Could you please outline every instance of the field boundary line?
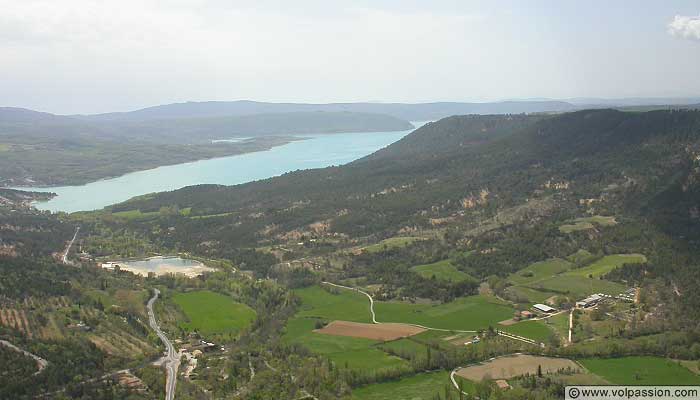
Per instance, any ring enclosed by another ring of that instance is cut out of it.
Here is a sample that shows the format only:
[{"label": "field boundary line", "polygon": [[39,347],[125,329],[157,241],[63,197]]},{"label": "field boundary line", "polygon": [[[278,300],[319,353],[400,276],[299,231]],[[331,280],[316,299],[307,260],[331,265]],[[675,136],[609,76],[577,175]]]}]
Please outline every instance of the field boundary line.
[{"label": "field boundary line", "polygon": [[[364,294],[370,301],[370,310],[372,319],[372,323],[377,324],[381,323],[376,320],[376,315],[374,309],[374,301],[370,294],[359,289],[351,287],[340,285],[330,282],[324,281],[320,283],[340,288],[355,291]],[[397,323],[413,326],[424,329],[429,330],[447,332],[470,333],[477,333],[477,330],[459,330],[453,329],[435,328],[413,323],[407,323],[399,322]]]},{"label": "field boundary line", "polygon": [[[374,307],[374,300],[370,294],[358,288],[341,285],[325,281],[320,283],[343,289],[351,290],[365,295],[370,301],[370,308],[372,323],[379,324],[376,318]],[[544,344],[533,339],[496,329],[497,335],[534,345],[538,345],[544,348]],[[468,330],[450,329],[430,327],[413,323],[401,323],[404,324],[428,330],[446,332],[469,333],[478,333],[478,330]]]}]

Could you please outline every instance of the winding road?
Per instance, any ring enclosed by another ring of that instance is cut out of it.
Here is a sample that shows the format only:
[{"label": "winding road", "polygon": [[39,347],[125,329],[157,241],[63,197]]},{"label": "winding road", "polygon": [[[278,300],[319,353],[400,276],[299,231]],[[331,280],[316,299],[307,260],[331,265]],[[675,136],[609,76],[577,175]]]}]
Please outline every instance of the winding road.
[{"label": "winding road", "polygon": [[177,381],[177,373],[180,362],[180,358],[179,354],[175,349],[172,343],[162,331],[157,323],[153,309],[153,305],[159,296],[160,292],[158,289],[154,289],[154,294],[152,298],[148,300],[147,307],[150,327],[155,331],[157,335],[164,344],[166,348],[166,354],[163,359],[163,364],[165,367],[167,372],[166,381],[166,391],[165,400],[174,400]]},{"label": "winding road", "polygon": [[[321,283],[324,284],[335,287],[355,291],[363,294],[370,300],[370,310],[373,324],[377,324],[379,323],[376,319],[376,315],[374,309],[374,301],[370,294],[357,288],[340,285],[324,281]],[[496,330],[497,335],[535,345],[544,346],[544,343],[539,343],[532,339],[498,330]],[[476,331],[460,330],[427,327],[422,325],[408,323],[405,325],[410,325],[429,330],[450,332],[471,333],[476,333]],[[460,388],[459,385],[455,378],[455,376],[458,370],[465,367],[459,367],[450,372],[450,379],[454,387],[460,392]],[[464,394],[469,395],[467,392],[461,392]]]},{"label": "winding road", "polygon": [[[377,324],[381,323],[376,320],[376,315],[374,309],[374,301],[370,294],[357,288],[350,287],[336,284],[331,282],[323,281],[322,284],[344,289],[355,291],[365,295],[370,300],[370,308],[372,323]],[[474,330],[464,330],[450,329],[430,327],[422,325],[410,323],[403,323],[403,324],[417,327],[428,330],[447,332],[470,333],[478,333]],[[532,339],[498,330],[495,330],[497,334],[508,338],[521,341],[529,344],[542,345],[542,343],[539,343]]]},{"label": "winding road", "polygon": [[35,362],[36,360],[38,370],[36,371],[34,375],[38,374],[45,369],[49,365],[48,361],[36,355],[18,347],[10,342],[5,340],[0,340],[0,345],[11,349],[33,359]]}]

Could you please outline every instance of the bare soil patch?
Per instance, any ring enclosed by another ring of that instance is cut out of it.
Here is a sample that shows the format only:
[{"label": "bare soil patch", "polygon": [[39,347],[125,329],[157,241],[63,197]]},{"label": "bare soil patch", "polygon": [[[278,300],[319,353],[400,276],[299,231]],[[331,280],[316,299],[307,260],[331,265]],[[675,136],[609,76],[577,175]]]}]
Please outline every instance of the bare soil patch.
[{"label": "bare soil patch", "polygon": [[388,323],[372,324],[343,321],[333,321],[321,329],[314,330],[314,332],[331,335],[364,338],[376,340],[388,341],[415,335],[425,331],[425,329],[410,325],[397,323]]},{"label": "bare soil patch", "polygon": [[527,355],[514,355],[516,356],[503,357],[477,365],[463,368],[457,371],[457,375],[472,381],[480,381],[486,377],[488,379],[507,379],[526,374],[536,374],[539,365],[544,373],[555,373],[559,370],[569,368],[576,370],[580,370],[580,366],[571,360],[562,358],[555,358]]}]

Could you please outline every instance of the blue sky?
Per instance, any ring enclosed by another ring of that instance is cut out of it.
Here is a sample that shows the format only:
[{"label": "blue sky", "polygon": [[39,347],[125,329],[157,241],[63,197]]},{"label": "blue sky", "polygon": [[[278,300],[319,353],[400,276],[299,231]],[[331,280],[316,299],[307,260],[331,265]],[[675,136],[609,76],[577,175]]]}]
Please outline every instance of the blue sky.
[{"label": "blue sky", "polygon": [[125,0],[118,2],[99,2],[88,0],[0,0],[0,105],[24,107],[60,113],[86,113],[133,109],[156,104],[193,100],[238,100],[319,102],[340,101],[488,101],[517,98],[626,97],[700,96],[700,4],[696,1],[546,1],[382,0],[339,1],[301,0],[289,1]]}]

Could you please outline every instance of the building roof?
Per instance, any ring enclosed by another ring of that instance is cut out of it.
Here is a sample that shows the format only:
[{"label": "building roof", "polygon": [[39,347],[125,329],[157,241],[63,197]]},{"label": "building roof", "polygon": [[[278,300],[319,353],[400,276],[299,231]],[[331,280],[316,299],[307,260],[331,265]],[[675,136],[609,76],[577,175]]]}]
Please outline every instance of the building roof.
[{"label": "building roof", "polygon": [[599,301],[605,297],[605,296],[599,293],[600,294],[593,294],[589,296],[584,299],[577,302],[577,303],[586,304],[594,303]]},{"label": "building roof", "polygon": [[534,308],[544,312],[548,312],[555,311],[555,309],[547,305],[543,304],[534,304],[533,307]]},{"label": "building roof", "polygon": [[495,381],[496,385],[501,389],[510,389],[511,387],[506,380],[501,379]]}]

